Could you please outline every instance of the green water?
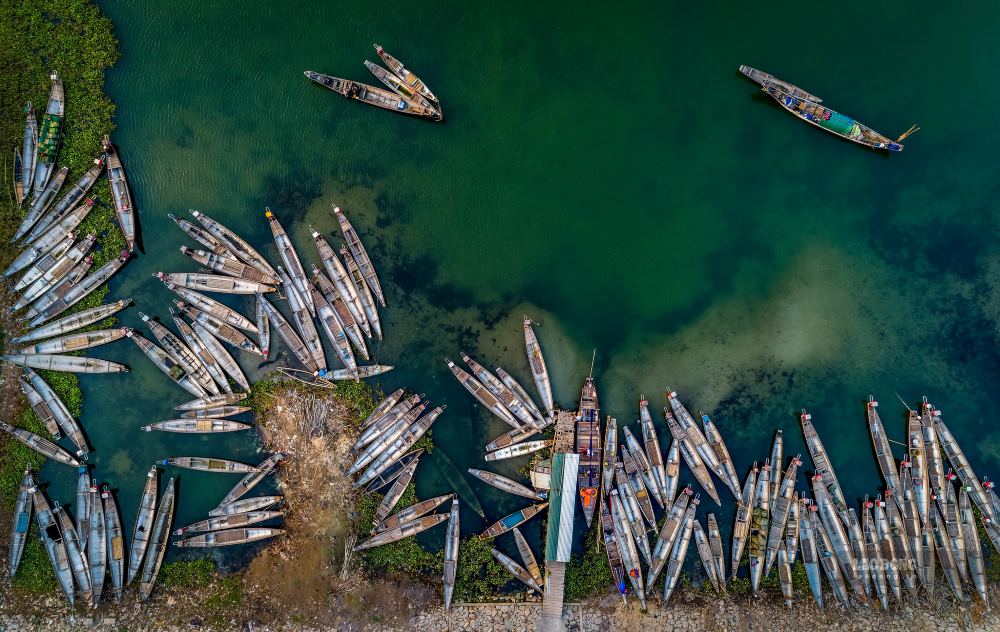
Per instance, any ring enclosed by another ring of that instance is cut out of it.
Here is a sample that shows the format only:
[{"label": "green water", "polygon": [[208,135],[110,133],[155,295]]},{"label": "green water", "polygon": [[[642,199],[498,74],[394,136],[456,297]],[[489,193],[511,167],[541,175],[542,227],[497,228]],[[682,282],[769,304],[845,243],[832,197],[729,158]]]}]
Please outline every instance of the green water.
[{"label": "green water", "polygon": [[[596,347],[596,377],[604,412],[631,423],[641,392],[662,407],[664,386],[674,387],[692,410],[710,411],[727,438],[739,471],[767,455],[773,430],[784,428],[786,455],[805,452],[795,413],[809,408],[850,497],[877,493],[881,487],[860,402],[875,393],[890,433],[902,439],[903,410],[893,392],[914,403],[925,393],[939,406],[980,475],[1000,474],[1000,434],[991,419],[1000,326],[994,104],[999,96],[989,45],[1000,8],[903,3],[828,7],[772,2],[737,12],[717,3],[515,3],[500,10],[492,4],[176,2],[103,4],[121,40],[122,59],[108,76],[107,89],[120,108],[116,133],[139,207],[146,252],[113,281],[112,296],[132,296],[141,310],[166,317],[170,295],[150,274],[192,268],[176,248],[188,242],[165,215],[200,208],[264,247],[271,238],[261,211],[268,204],[282,220],[307,263],[316,261],[308,227],[333,234],[332,202],[344,206],[365,240],[387,288],[386,335],[376,359],[400,367],[379,382],[386,391],[404,385],[449,408],[435,426],[436,460],[446,455],[460,470],[483,466],[481,445],[504,430],[459,387],[443,363],[465,349],[489,367],[499,363],[529,385],[519,323],[524,312],[537,319],[558,402],[572,408]],[[166,417],[184,395],[125,343],[97,354],[131,364],[129,376],[84,378],[86,422],[98,475],[120,487],[125,519],[131,525],[145,470],[156,457],[208,453],[247,460],[261,459],[247,436],[200,438],[140,433],[138,426]],[[355,104],[304,79],[306,69],[373,82],[361,62],[375,57],[370,43],[379,41],[427,80],[443,102],[446,121],[437,125]],[[762,68],[826,98],[829,105],[893,137],[916,121],[924,127],[898,156],[877,154],[795,121],[736,72],[741,62]],[[198,519],[234,481],[183,472],[176,523]],[[470,480],[491,521],[525,504]],[[449,490],[438,467],[420,468],[417,491],[424,497]],[[462,524],[468,534],[487,524],[466,511]],[[122,320],[142,330],[134,309]],[[434,531],[424,541],[438,547],[443,534]],[[719,516],[729,529],[732,503]],[[519,462],[496,468],[510,475]]]}]

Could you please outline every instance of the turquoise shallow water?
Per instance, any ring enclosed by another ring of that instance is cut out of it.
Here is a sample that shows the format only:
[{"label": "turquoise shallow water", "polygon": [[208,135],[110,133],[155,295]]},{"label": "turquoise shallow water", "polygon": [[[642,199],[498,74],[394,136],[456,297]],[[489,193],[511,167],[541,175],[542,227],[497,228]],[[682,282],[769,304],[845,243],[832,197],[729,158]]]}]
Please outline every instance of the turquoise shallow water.
[{"label": "turquoise shallow water", "polygon": [[[372,3],[106,2],[101,6],[115,22],[123,53],[106,84],[120,111],[114,141],[121,147],[140,211],[146,253],[112,281],[112,296],[133,296],[140,309],[166,318],[170,295],[150,274],[191,268],[176,248],[186,241],[165,216],[198,207],[240,232],[276,259],[262,211],[267,204],[279,215],[307,263],[315,260],[308,227],[333,234],[332,202],[344,206],[367,243],[388,290],[387,335],[376,357],[399,368],[378,382],[387,391],[404,385],[450,407],[435,427],[436,456],[418,474],[418,490],[425,498],[451,489],[441,468],[446,456],[459,470],[482,465],[481,445],[502,431],[455,382],[442,361],[465,350],[489,366],[498,363],[529,384],[519,324],[524,312],[545,323],[538,329],[561,405],[573,408],[595,347],[595,374],[604,411],[631,423],[642,392],[659,408],[667,384],[693,409],[709,411],[726,436],[740,473],[766,456],[774,429],[784,428],[786,455],[805,452],[795,413],[809,408],[850,497],[875,494],[881,486],[867,436],[862,400],[875,393],[890,433],[901,439],[904,418],[893,392],[914,403],[924,393],[940,406],[980,476],[1000,470],[1000,436],[990,415],[998,368],[1000,261],[993,111],[1000,90],[992,80],[990,38],[1000,10],[892,2],[876,7],[843,5],[823,18],[794,3],[772,3],[736,13],[724,5],[679,3],[527,3],[504,7],[448,2],[425,6]],[[140,433],[137,426],[166,416],[183,395],[131,347],[120,343],[98,354],[133,366],[128,377],[85,377],[85,420],[99,477],[120,487],[124,518],[131,525],[144,473],[153,459],[186,452],[259,460],[246,436],[207,439]],[[372,82],[362,63],[377,40],[427,80],[444,103],[446,122],[429,124],[354,104],[305,80],[305,68]],[[736,72],[741,62],[762,68],[824,97],[830,105],[891,136],[918,122],[924,127],[898,156],[879,155],[796,122]],[[183,472],[177,524],[199,519],[232,482]],[[491,521],[524,504],[470,480]],[[473,533],[486,525],[467,511],[462,528]],[[50,467],[58,488],[72,489],[71,477]],[[134,309],[123,321],[142,329]],[[728,531],[732,504],[719,516]]]}]

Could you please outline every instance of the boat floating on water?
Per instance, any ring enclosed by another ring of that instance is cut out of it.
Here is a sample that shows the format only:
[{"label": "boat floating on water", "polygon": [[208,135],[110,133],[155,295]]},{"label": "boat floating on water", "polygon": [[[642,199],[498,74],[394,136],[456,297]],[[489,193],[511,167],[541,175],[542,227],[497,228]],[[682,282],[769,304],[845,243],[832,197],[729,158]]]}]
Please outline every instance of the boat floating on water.
[{"label": "boat floating on water", "polygon": [[357,100],[383,109],[438,121],[442,120],[442,115],[438,110],[424,106],[417,102],[406,99],[394,92],[366,84],[308,70],[303,73],[310,80],[350,99]]},{"label": "boat floating on water", "polygon": [[125,365],[119,363],[101,359],[79,356],[48,354],[12,355],[0,356],[0,361],[4,361],[21,366],[42,370],[78,373],[100,374],[128,372],[129,368]]},{"label": "boat floating on water", "polygon": [[264,527],[253,527],[224,530],[211,532],[177,541],[173,544],[178,547],[215,547],[230,546],[249,543],[282,535],[285,531],[281,529]]},{"label": "boat floating on water", "polygon": [[256,467],[251,465],[231,460],[208,457],[170,457],[160,461],[159,464],[163,466],[172,466],[199,471],[229,473],[241,473],[245,474],[255,471]]},{"label": "boat floating on water", "polygon": [[249,424],[223,419],[171,419],[143,426],[142,429],[148,432],[155,430],[178,433],[197,434],[229,432],[247,430],[251,428]]},{"label": "boat floating on water", "polygon": [[182,535],[186,533],[216,531],[240,528],[266,521],[279,518],[284,515],[284,511],[251,511],[249,512],[213,517],[191,524],[176,530],[173,535]]},{"label": "boat floating on water", "polygon": [[208,512],[209,516],[214,517],[246,513],[265,509],[280,502],[284,498],[279,495],[266,496],[247,498],[243,498],[228,505],[218,507]]}]

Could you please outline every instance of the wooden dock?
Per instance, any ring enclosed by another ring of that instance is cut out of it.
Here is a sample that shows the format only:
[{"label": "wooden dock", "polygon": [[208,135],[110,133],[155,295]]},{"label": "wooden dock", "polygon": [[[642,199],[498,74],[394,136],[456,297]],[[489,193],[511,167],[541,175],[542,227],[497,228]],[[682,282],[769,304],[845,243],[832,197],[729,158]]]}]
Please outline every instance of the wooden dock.
[{"label": "wooden dock", "polygon": [[563,453],[567,454],[575,452],[575,416],[573,412],[559,410],[556,414],[553,453]]},{"label": "wooden dock", "polygon": [[556,412],[553,450],[553,466],[550,490],[549,521],[547,527],[545,553],[545,578],[542,611],[535,625],[537,632],[560,632],[564,630],[563,617],[565,570],[569,560],[576,501],[576,480],[579,457],[575,451],[575,434],[576,422],[574,413],[560,410]]}]

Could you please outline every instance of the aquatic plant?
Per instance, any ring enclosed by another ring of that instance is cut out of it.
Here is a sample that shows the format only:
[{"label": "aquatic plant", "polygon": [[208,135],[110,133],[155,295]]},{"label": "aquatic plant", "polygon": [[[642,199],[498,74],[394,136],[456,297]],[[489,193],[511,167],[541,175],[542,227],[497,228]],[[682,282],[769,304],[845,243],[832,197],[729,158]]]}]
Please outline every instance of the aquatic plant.
[{"label": "aquatic plant", "polygon": [[207,586],[215,579],[216,575],[215,561],[203,557],[202,559],[181,560],[164,564],[158,577],[158,582],[161,588],[195,588]]},{"label": "aquatic plant", "polygon": [[455,602],[478,602],[495,600],[501,588],[512,581],[516,581],[491,554],[492,542],[474,535],[461,541],[457,566],[454,598]]},{"label": "aquatic plant", "polygon": [[[401,573],[417,578],[441,573],[443,569],[443,561],[441,557],[423,549],[414,538],[407,538],[400,541],[359,552],[358,557],[362,568],[370,574]],[[356,514],[355,529],[359,542],[367,538],[371,530],[375,513],[384,496],[378,492],[360,495],[355,507]],[[397,509],[407,507],[418,502],[414,485],[411,481],[397,504]]]},{"label": "aquatic plant", "polygon": [[605,593],[613,588],[615,584],[606,555],[599,542],[600,534],[600,528],[591,528],[587,532],[583,554],[574,554],[566,568],[565,599],[571,602],[580,601],[592,596]]}]

